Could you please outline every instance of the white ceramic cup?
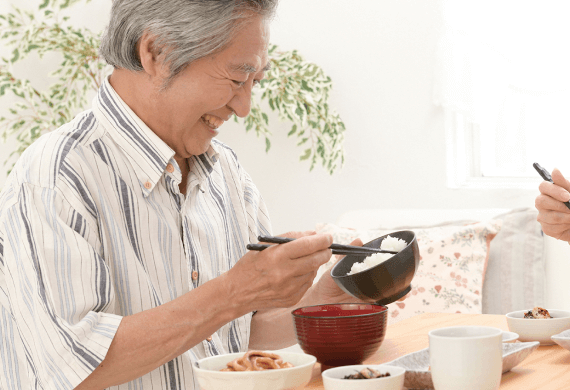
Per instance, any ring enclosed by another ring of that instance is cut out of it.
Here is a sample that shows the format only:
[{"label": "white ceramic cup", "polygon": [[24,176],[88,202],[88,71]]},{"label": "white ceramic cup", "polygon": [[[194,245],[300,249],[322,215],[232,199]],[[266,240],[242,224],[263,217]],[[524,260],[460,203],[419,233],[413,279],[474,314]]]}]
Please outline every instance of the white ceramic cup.
[{"label": "white ceramic cup", "polygon": [[500,386],[502,371],[502,330],[493,327],[473,326],[460,326],[436,329],[429,332],[430,368],[435,390],[496,390]]}]

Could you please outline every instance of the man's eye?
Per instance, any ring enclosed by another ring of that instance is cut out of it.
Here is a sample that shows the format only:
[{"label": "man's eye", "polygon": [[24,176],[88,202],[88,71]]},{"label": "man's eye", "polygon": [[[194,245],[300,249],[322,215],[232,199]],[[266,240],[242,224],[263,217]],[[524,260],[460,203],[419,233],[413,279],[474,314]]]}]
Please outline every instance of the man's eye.
[{"label": "man's eye", "polygon": [[253,87],[259,86],[261,81],[262,80],[253,80]]},{"label": "man's eye", "polygon": [[236,86],[241,87],[245,84],[245,81],[232,80],[232,81]]}]

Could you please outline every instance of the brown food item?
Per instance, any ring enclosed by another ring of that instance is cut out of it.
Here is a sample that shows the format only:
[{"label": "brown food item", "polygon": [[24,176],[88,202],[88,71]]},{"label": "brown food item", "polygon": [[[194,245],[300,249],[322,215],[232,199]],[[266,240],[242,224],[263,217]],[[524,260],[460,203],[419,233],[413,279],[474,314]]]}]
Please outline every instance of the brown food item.
[{"label": "brown food item", "polygon": [[389,377],[391,373],[387,372],[383,374],[373,369],[369,368],[365,368],[359,372],[355,374],[345,376],[343,379],[372,379],[376,378]]},{"label": "brown food item", "polygon": [[228,363],[226,368],[219,370],[222,371],[258,371],[294,367],[290,362],[283,362],[282,358],[278,355],[273,353],[260,351],[248,351],[245,355],[234,360]]},{"label": "brown food item", "polygon": [[552,318],[548,311],[549,310],[544,309],[540,307],[536,307],[524,314],[524,318],[529,319],[547,319]]}]

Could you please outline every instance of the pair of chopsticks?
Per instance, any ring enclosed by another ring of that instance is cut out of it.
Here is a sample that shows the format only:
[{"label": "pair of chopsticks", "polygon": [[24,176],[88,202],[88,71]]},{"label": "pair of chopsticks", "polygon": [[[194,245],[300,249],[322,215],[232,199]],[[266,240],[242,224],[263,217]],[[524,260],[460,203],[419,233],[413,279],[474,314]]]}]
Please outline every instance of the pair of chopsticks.
[{"label": "pair of chopsticks", "polygon": [[[350,255],[369,256],[376,253],[385,253],[396,254],[399,252],[373,248],[338,244],[333,243],[328,249],[331,249],[333,254],[338,255]],[[266,242],[274,244],[283,244],[296,240],[291,238],[268,236],[259,236],[258,239],[261,242]],[[247,244],[247,250],[262,251],[272,245],[254,244]]]}]

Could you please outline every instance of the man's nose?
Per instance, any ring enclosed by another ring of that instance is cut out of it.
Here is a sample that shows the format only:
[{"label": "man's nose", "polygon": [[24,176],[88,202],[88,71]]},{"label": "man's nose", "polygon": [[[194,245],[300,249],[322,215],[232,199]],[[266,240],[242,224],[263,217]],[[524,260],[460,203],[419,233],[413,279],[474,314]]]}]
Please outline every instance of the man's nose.
[{"label": "man's nose", "polygon": [[253,87],[252,82],[249,81],[237,90],[235,94],[228,104],[229,107],[234,111],[237,116],[242,118],[247,116],[249,114],[251,106],[252,88]]}]

